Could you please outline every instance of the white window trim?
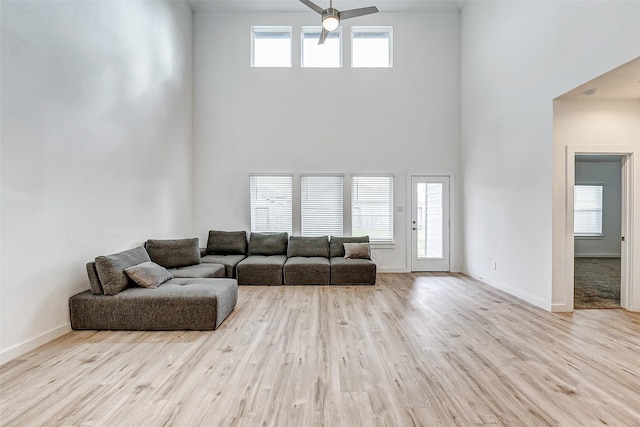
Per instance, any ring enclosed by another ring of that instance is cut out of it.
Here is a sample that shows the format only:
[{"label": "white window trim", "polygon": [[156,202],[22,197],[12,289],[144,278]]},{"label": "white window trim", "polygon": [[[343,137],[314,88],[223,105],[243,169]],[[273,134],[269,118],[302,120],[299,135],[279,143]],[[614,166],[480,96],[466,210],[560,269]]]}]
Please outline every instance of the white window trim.
[{"label": "white window trim", "polygon": [[[249,53],[250,55],[250,64],[251,68],[293,68],[293,26],[262,26],[256,25],[258,26],[251,26],[250,31],[251,48]],[[289,34],[290,45],[289,54],[289,66],[256,66],[254,62],[255,54],[255,32],[288,32]]]},{"label": "white window trim", "polygon": [[[351,222],[353,214],[352,209],[352,203],[353,197],[352,192],[353,182],[353,178],[360,177],[388,177],[392,178],[391,199],[391,219],[392,233],[391,240],[386,241],[370,241],[371,246],[379,249],[392,248],[395,246],[395,237],[397,232],[395,224],[395,213],[396,187],[396,176],[392,173],[355,173],[350,176],[348,185],[349,187],[349,208],[350,226],[348,230],[349,236],[353,236],[353,226]],[[348,236],[346,232],[344,236]]]},{"label": "white window trim", "polygon": [[[298,181],[299,188],[297,192],[298,201],[299,209],[299,216],[300,225],[298,229],[301,236],[302,236],[302,220],[303,222],[302,213],[302,181],[304,177],[337,177],[342,178],[342,235],[344,235],[345,229],[345,205],[346,207],[345,198],[345,175],[341,173],[302,173],[297,177],[296,181]],[[330,236],[333,234],[329,233],[327,234]]]},{"label": "white window trim", "polygon": [[[390,173],[356,173],[352,174],[346,173],[249,173],[249,182],[252,176],[287,176],[292,178],[292,235],[301,236],[302,215],[301,186],[302,176],[341,176],[343,179],[343,237],[352,237],[352,181],[354,177],[390,177],[393,179],[392,193],[392,204],[391,208],[393,233],[392,240],[386,241],[370,241],[370,247],[378,249],[392,249],[396,247],[396,242],[395,238],[397,231],[395,222],[396,218],[394,202],[396,198],[396,178],[394,174]],[[249,220],[251,230],[251,206],[249,209]],[[251,194],[249,194],[249,202],[251,203]]]},{"label": "white window trim", "polygon": [[[576,182],[573,186],[598,186],[602,188],[602,193],[603,197],[600,210],[601,214],[601,233],[584,233],[576,234],[574,230],[574,238],[580,240],[601,240],[605,238],[604,221],[604,184],[601,182]],[[574,219],[575,217],[575,208],[574,210]],[[575,226],[575,218],[574,220],[574,228]],[[575,201],[575,194],[574,196],[574,203]]]},{"label": "white window trim", "polygon": [[[393,26],[352,26],[350,31],[351,47],[351,68],[364,69],[368,68],[379,69],[393,68],[394,64],[393,57],[394,48],[393,39]],[[389,65],[386,67],[358,67],[353,65],[353,37],[355,33],[361,32],[365,32],[367,31],[376,32],[387,31],[389,34]]]},{"label": "white window trim", "polygon": [[[291,190],[292,188],[291,201],[292,204],[291,209],[292,214],[291,223],[291,232],[288,234],[293,235],[295,232],[295,217],[296,213],[295,208],[296,203],[295,194],[295,185],[296,181],[294,174],[288,173],[249,173],[249,231],[253,233],[253,225],[252,218],[253,210],[252,206],[251,183],[252,177],[290,177],[292,181]],[[261,230],[256,232],[262,232]],[[283,231],[288,231],[286,230],[280,230]]]}]

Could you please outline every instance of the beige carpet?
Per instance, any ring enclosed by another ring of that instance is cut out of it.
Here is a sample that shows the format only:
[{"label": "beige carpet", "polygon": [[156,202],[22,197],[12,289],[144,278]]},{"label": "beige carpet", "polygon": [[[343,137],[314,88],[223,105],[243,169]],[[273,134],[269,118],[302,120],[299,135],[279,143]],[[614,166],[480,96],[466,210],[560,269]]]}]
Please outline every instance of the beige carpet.
[{"label": "beige carpet", "polygon": [[575,258],[574,304],[575,309],[590,309],[620,308],[621,268],[621,262],[620,258]]}]

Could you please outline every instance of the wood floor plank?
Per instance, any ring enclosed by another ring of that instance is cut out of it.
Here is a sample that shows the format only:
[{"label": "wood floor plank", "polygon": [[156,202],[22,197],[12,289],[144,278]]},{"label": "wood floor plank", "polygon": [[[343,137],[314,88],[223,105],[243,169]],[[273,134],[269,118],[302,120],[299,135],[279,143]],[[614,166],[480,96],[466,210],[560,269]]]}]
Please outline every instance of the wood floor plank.
[{"label": "wood floor plank", "polygon": [[408,274],[379,274],[376,286],[320,286],[240,287],[238,306],[217,331],[138,332],[126,331],[74,331],[0,367],[0,426],[211,426],[560,426],[587,425],[630,426],[640,424],[640,315],[619,310],[582,310],[569,315],[548,313],[463,275],[438,273]]}]

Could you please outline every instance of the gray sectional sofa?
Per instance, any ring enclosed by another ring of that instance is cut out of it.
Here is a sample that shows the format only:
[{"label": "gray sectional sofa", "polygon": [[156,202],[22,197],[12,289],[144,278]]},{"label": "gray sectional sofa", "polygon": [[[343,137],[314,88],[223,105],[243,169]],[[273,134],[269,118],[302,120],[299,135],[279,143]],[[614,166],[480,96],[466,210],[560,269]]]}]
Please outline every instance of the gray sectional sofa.
[{"label": "gray sectional sofa", "polygon": [[97,257],[86,265],[91,289],[72,296],[69,302],[72,329],[173,330],[215,330],[235,308],[238,298],[238,285],[374,285],[376,281],[376,265],[370,258],[369,237],[312,237],[290,236],[286,233],[251,233],[248,242],[244,231],[230,232],[211,230],[206,248],[199,248],[199,239],[148,240],[144,246],[110,255]]},{"label": "gray sectional sofa", "polygon": [[211,263],[201,264],[198,238],[175,240],[148,240],[144,246],[105,256],[100,256],[86,265],[91,289],[73,296],[69,300],[71,325],[73,329],[169,330],[215,330],[236,307],[238,295],[236,279],[224,277],[225,265]]}]

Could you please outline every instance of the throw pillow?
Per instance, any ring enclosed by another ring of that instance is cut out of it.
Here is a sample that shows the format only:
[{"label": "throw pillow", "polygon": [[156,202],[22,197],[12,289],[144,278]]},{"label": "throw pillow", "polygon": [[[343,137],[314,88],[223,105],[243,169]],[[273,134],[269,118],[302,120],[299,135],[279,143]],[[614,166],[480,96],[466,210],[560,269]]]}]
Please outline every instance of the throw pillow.
[{"label": "throw pillow", "polygon": [[348,259],[370,259],[370,251],[368,243],[344,243],[345,256],[344,257]]},{"label": "throw pillow", "polygon": [[160,240],[149,240],[145,243],[145,247],[149,255],[150,260],[166,268],[177,268],[192,265],[200,264],[200,251],[198,238],[190,239]]},{"label": "throw pillow", "polygon": [[124,270],[127,275],[136,283],[141,286],[147,288],[154,288],[174,277],[165,268],[153,262],[149,261],[133,266],[129,267]]}]

